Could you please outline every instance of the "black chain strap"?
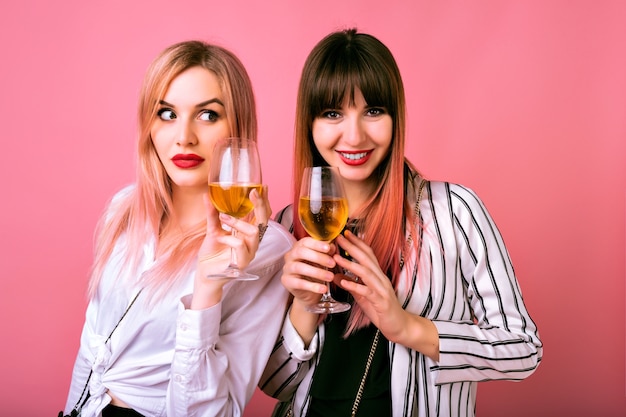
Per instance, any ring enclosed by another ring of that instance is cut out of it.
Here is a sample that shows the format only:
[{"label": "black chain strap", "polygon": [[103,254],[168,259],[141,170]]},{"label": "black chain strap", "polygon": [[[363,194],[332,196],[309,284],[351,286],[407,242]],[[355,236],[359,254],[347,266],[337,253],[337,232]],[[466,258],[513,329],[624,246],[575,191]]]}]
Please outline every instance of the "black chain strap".
[{"label": "black chain strap", "polygon": [[[63,411],[58,412],[58,417],[78,417],[82,408],[90,397],[90,394],[88,390],[89,381],[93,373],[93,369],[91,369],[86,381],[85,385],[77,402],[71,411],[69,415],[64,415]],[[114,327],[111,331],[104,343],[108,343],[112,336],[114,332],[118,327],[121,322],[127,314],[130,309],[137,299],[142,290],[141,288],[137,293],[128,306],[123,314]]]},{"label": "black chain strap", "polygon": [[378,343],[381,330],[377,329],[368,357],[365,370],[359,386],[351,412],[351,417],[355,417],[357,411],[360,404],[361,399],[363,392],[364,387],[371,365]]},{"label": "black chain strap", "polygon": [[[380,334],[380,330],[377,329],[368,357],[364,373],[359,386],[351,412],[351,417],[355,417],[362,397],[364,387],[371,365],[372,360],[378,344]],[[416,221],[419,222],[420,216],[420,209],[419,207],[421,200],[422,191],[427,181],[422,180],[418,186],[417,199],[415,206],[415,211]],[[403,256],[401,256],[400,269],[402,269],[404,262]],[[407,239],[410,246],[412,239],[411,234]]]}]

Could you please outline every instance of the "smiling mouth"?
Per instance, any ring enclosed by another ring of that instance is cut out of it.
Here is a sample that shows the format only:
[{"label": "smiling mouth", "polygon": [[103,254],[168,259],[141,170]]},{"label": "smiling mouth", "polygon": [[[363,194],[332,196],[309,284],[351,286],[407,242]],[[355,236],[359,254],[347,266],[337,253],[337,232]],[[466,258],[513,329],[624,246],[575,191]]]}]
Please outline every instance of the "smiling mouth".
[{"label": "smiling mouth", "polygon": [[368,153],[366,152],[352,153],[348,153],[340,152],[340,154],[343,158],[348,159],[354,161],[361,159],[367,156]]}]

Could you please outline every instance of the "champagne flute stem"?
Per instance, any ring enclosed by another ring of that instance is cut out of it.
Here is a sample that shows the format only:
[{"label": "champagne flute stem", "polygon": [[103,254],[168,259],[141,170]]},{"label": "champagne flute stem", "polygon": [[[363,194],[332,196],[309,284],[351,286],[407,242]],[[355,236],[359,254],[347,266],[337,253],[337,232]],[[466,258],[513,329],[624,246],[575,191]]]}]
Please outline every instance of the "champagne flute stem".
[{"label": "champagne flute stem", "polygon": [[[229,268],[238,269],[238,264],[237,255],[235,249],[231,247],[231,259],[230,263]],[[236,237],[236,233],[237,231],[233,228],[231,232],[232,237]]]},{"label": "champagne flute stem", "polygon": [[322,296],[320,300],[321,303],[326,303],[330,301],[331,301],[332,298],[330,288],[330,284],[328,283],[326,283],[326,291]]}]

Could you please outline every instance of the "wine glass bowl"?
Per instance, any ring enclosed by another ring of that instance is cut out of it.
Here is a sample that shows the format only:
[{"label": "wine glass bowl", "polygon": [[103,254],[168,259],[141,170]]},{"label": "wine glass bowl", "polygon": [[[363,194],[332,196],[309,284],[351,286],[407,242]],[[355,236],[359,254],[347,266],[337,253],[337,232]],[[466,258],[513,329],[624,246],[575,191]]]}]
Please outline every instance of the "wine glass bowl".
[{"label": "wine glass bowl", "polygon": [[[250,192],[255,188],[260,196],[262,192],[262,183],[260,159],[255,140],[241,138],[225,138],[216,143],[211,156],[208,181],[209,195],[212,203],[218,211],[240,219],[248,215],[255,208],[249,198]],[[208,275],[207,278],[214,278],[218,279],[227,278],[238,280],[254,280],[259,278],[240,269],[237,263],[236,252],[231,247],[231,263],[223,272]],[[235,237],[237,231],[233,228],[231,232]]]},{"label": "wine glass bowl", "polygon": [[310,236],[317,240],[328,241],[334,240],[343,229],[347,219],[347,204],[345,198],[326,198],[318,200],[307,197],[300,197],[298,211],[301,222],[304,228]]},{"label": "wine glass bowl", "polygon": [[250,193],[254,188],[261,196],[262,190],[262,185],[239,185],[224,183],[219,183],[209,183],[209,189],[211,200],[213,204],[219,212],[224,213],[236,218],[243,218],[252,211],[253,207],[252,203],[249,198]]},{"label": "wine glass bowl", "polygon": [[[313,238],[317,240],[331,242],[341,233],[348,219],[348,206],[338,168],[334,167],[323,167],[306,167],[303,174],[298,205],[298,215],[301,223],[306,232]],[[350,309],[350,304],[333,299],[330,292],[330,285],[326,284],[327,290],[318,303],[307,306],[307,310],[316,313],[337,313],[346,311]]]}]

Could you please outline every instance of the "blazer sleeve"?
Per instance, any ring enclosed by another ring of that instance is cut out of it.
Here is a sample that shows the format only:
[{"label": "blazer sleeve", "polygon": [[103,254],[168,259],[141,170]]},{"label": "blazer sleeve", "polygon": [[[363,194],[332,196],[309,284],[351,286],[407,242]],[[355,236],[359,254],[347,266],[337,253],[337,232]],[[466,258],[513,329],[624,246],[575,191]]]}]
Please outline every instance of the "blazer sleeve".
[{"label": "blazer sleeve", "polygon": [[521,380],[533,373],[542,358],[543,348],[536,325],[527,311],[513,267],[502,237],[483,203],[473,191],[459,185],[445,183],[446,214],[433,208],[435,220],[447,217],[451,223],[451,236],[445,237],[445,232],[441,231],[441,242],[452,240],[453,244],[444,244],[444,256],[448,259],[453,258],[446,273],[460,275],[466,294],[459,303],[469,303],[472,317],[468,320],[448,320],[440,315],[434,321],[439,332],[440,346],[440,360],[431,368],[436,374],[435,379],[438,384],[462,381],[507,380]]},{"label": "blazer sleeve", "polygon": [[[316,334],[307,348],[289,319],[289,312],[287,312],[281,331],[264,371],[259,384],[260,389],[268,395],[283,401],[289,400],[311,367],[317,353],[321,334],[323,339],[323,325],[320,325]],[[293,207],[289,205],[278,212],[275,218],[287,230],[293,232]]]}]

